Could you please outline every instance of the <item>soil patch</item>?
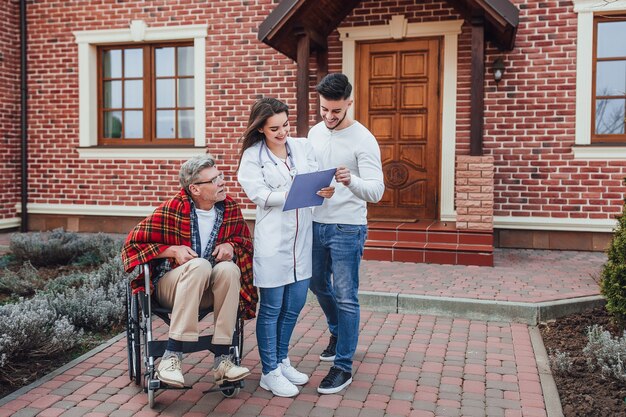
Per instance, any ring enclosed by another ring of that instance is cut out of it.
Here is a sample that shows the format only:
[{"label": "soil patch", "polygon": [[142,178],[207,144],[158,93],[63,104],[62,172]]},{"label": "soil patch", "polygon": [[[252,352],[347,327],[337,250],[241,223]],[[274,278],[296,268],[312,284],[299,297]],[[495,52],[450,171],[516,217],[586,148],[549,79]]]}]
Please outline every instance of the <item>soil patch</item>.
[{"label": "soil patch", "polygon": [[626,384],[610,377],[603,377],[600,372],[590,372],[587,366],[585,357],[582,352],[588,341],[586,334],[587,328],[595,324],[601,325],[615,336],[621,336],[621,331],[611,322],[611,318],[605,308],[598,308],[579,314],[570,315],[548,323],[544,323],[539,326],[546,349],[549,353],[557,350],[568,353],[573,360],[572,371],[568,374],[562,374],[552,371],[559,393],[565,417],[603,417],[626,416]]}]

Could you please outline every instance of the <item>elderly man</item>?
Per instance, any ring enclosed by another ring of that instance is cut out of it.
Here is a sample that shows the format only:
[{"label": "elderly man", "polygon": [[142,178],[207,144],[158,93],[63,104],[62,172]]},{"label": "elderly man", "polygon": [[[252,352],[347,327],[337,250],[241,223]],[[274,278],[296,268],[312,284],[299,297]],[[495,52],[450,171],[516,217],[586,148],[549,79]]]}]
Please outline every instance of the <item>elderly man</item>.
[{"label": "elderly man", "polygon": [[[229,353],[239,308],[245,320],[254,318],[258,298],[256,289],[252,283],[252,243],[249,230],[244,221],[239,205],[225,194],[223,175],[215,165],[215,161],[210,155],[202,155],[185,162],[180,169],[179,179],[182,190],[175,196],[161,205],[129,233],[122,251],[122,257],[126,271],[131,271],[138,265],[149,262],[151,268],[156,299],[161,306],[172,309],[167,348],[157,369],[157,378],[169,385],[182,388],[185,384],[181,366],[183,342],[198,341],[198,309],[214,306],[214,334],[212,340],[215,356],[213,371],[217,385],[240,380],[250,374],[249,369],[233,364]],[[137,278],[131,284],[135,290],[143,285],[143,278]]]}]

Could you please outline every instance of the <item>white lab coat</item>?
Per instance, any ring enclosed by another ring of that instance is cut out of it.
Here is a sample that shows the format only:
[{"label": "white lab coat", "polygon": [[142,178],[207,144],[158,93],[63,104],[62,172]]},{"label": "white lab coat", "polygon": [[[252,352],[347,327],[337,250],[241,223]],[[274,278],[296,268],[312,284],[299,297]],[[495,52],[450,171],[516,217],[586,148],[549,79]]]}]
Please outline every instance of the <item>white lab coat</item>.
[{"label": "white lab coat", "polygon": [[[261,141],[244,151],[238,173],[238,180],[248,198],[256,204],[256,218],[254,230],[254,246],[253,269],[255,287],[272,288],[310,278],[312,274],[312,208],[305,208],[286,211],[282,210],[292,182],[292,174],[283,161],[276,157]],[[285,161],[289,164],[294,163],[298,174],[317,171],[318,167],[315,158],[313,149],[306,138],[287,138],[292,156]]]}]

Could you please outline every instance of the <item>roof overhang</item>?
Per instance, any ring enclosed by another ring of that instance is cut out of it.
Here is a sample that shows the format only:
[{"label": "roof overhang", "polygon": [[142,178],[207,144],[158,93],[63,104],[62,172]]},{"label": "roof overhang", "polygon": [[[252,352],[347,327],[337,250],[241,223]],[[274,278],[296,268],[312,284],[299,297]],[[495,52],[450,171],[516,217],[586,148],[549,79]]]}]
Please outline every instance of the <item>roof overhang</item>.
[{"label": "roof overhang", "polygon": [[[297,54],[297,35],[304,33],[310,36],[312,50],[326,49],[326,39],[332,33],[360,2],[360,0],[282,0],[260,25],[257,38],[295,61]],[[481,18],[485,26],[487,39],[493,42],[503,50],[513,50],[519,19],[519,9],[508,0],[447,0],[468,22]]]}]

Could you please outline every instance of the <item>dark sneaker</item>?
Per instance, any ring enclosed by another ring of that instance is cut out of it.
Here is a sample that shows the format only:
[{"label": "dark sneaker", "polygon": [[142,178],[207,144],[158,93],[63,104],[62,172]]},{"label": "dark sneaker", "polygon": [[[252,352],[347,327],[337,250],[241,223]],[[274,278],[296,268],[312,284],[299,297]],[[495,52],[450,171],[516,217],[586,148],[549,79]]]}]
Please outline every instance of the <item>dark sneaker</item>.
[{"label": "dark sneaker", "polygon": [[331,362],[335,360],[336,352],[337,338],[331,334],[329,344],[326,348],[320,355],[319,357],[321,361],[324,361]]},{"label": "dark sneaker", "polygon": [[332,394],[336,393],[340,391],[349,385],[352,381],[352,376],[350,372],[344,371],[338,368],[333,366],[330,370],[326,377],[322,380],[317,390],[321,394]]}]

